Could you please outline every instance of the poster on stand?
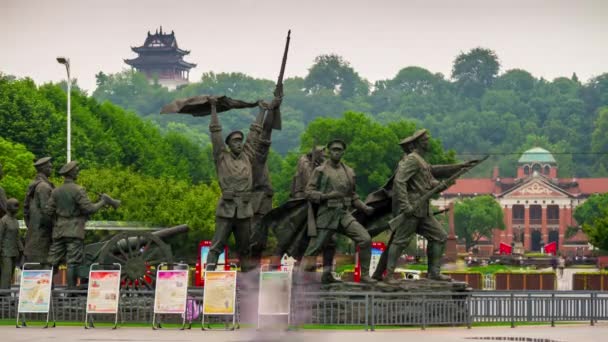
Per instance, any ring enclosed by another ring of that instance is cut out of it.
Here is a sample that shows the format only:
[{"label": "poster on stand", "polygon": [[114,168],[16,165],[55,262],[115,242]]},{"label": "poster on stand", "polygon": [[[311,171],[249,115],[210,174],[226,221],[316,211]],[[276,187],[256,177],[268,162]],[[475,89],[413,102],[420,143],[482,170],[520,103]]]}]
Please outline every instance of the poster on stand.
[{"label": "poster on stand", "polygon": [[52,270],[22,270],[19,295],[18,313],[48,313],[50,308],[52,276]]},{"label": "poster on stand", "polygon": [[89,274],[89,283],[87,295],[87,299],[86,314],[114,314],[118,312],[121,270],[91,270]]},{"label": "poster on stand", "polygon": [[164,314],[183,314],[186,310],[188,279],[188,270],[158,270],[156,280],[156,284],[154,310],[155,314],[161,313]]},{"label": "poster on stand", "polygon": [[203,302],[203,315],[235,315],[236,288],[236,283],[237,275],[236,271],[207,271],[205,274],[205,282]]},{"label": "poster on stand", "polygon": [[278,315],[289,314],[290,305],[291,283],[291,272],[277,271],[279,272],[260,272],[260,283],[259,298],[258,313],[261,315]]},{"label": "poster on stand", "polygon": [[374,273],[380,260],[383,250],[379,248],[376,248],[372,247],[371,251],[370,268],[369,273],[370,275]]}]

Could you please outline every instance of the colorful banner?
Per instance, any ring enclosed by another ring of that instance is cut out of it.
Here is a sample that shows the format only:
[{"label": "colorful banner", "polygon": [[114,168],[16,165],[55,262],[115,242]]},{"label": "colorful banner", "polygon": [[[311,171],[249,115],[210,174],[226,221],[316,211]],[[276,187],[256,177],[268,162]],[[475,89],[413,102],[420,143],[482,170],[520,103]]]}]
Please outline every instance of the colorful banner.
[{"label": "colorful banner", "polygon": [[109,313],[113,314],[117,313],[118,309],[120,280],[121,274],[121,270],[91,270],[89,274],[89,285],[88,287],[86,313],[88,314],[103,313]]},{"label": "colorful banner", "polygon": [[260,272],[260,283],[259,298],[258,313],[264,315],[272,315],[289,314],[291,289],[291,281],[290,272]]},{"label": "colorful banner", "polygon": [[186,305],[188,281],[188,270],[158,270],[157,274],[155,296],[154,313],[175,314],[183,314],[186,310]]},{"label": "colorful banner", "polygon": [[382,249],[373,247],[371,249],[370,269],[370,275],[374,273],[380,260],[381,255],[382,253]]},{"label": "colorful banner", "polygon": [[22,270],[19,297],[18,312],[23,313],[49,313],[51,296],[52,270]]},{"label": "colorful banner", "polygon": [[233,315],[235,312],[236,288],[236,271],[207,271],[205,274],[205,282],[203,304],[203,315]]}]

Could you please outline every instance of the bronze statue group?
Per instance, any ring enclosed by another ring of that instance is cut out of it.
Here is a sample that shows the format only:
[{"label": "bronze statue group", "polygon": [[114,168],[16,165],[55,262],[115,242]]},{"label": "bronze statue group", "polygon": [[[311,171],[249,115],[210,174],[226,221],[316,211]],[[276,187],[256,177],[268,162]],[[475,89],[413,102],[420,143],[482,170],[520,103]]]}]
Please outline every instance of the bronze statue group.
[{"label": "bronze statue group", "polygon": [[[479,159],[452,165],[431,165],[423,158],[429,147],[429,136],[426,130],[419,130],[399,143],[404,152],[393,176],[382,189],[368,197],[365,204],[356,193],[355,171],[341,160],[348,146],[346,142],[338,138],[329,141],[324,148],[314,147],[312,151],[300,157],[291,187],[291,198],[284,204],[270,211],[272,188],[269,180],[266,160],[271,142],[272,127],[265,120],[274,120],[282,99],[276,96],[270,105],[259,102],[260,112],[247,137],[240,131],[231,132],[223,140],[217,112],[217,98],[207,97],[211,114],[210,129],[217,174],[222,194],[217,207],[215,232],[207,261],[207,270],[215,270],[218,256],[223,250],[231,233],[234,237],[242,272],[258,267],[270,229],[277,236],[277,246],[270,264],[277,265],[284,253],[299,260],[299,272],[312,272],[316,267],[316,257],[323,254],[323,283],[340,282],[331,275],[331,267],[336,249],[335,234],[339,233],[353,240],[359,250],[362,283],[374,283],[384,278],[389,285],[395,282],[391,276],[404,249],[417,233],[427,238],[428,279],[444,281],[451,279],[440,273],[441,259],[448,235],[439,222],[434,218],[428,194],[446,190],[449,184],[437,179],[445,179],[478,165]],[[389,244],[374,275],[369,274],[372,236],[388,229],[392,230]],[[373,231],[365,228],[366,221],[375,227]]]},{"label": "bronze statue group", "polygon": [[[42,266],[51,265],[55,269],[64,262],[67,264],[67,280],[69,288],[75,288],[77,280],[76,269],[83,261],[85,224],[89,216],[106,206],[117,207],[120,203],[104,193],[95,204],[89,199],[84,189],[76,183],[79,171],[78,162],[70,161],[59,170],[59,174],[64,177],[64,183],[57,188],[49,179],[52,173],[52,159],[44,156],[33,163],[38,173],[26,190],[23,208],[25,223],[27,227],[25,246],[23,246],[19,234],[19,226],[16,216],[19,209],[19,201],[14,198],[6,199],[4,190],[0,188],[0,253],[2,260],[0,267],[0,289],[9,289],[16,264],[22,252],[26,263],[36,263]],[[0,180],[3,174],[2,165],[0,165]]]}]

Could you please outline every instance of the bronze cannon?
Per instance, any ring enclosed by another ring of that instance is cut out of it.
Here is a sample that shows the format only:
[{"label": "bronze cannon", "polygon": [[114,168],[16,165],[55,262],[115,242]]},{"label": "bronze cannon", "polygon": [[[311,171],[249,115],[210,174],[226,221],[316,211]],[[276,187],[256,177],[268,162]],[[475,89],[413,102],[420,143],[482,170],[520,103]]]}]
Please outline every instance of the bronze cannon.
[{"label": "bronze cannon", "polygon": [[125,288],[142,289],[153,289],[156,275],[156,267],[161,263],[174,263],[171,246],[162,240],[177,235],[186,233],[190,228],[186,225],[179,225],[173,227],[161,229],[153,232],[145,231],[127,231],[119,233],[106,240],[85,245],[84,252],[84,263],[77,269],[78,276],[82,279],[88,279],[90,266],[94,263],[105,264],[119,263],[122,267],[121,278],[121,286]]}]

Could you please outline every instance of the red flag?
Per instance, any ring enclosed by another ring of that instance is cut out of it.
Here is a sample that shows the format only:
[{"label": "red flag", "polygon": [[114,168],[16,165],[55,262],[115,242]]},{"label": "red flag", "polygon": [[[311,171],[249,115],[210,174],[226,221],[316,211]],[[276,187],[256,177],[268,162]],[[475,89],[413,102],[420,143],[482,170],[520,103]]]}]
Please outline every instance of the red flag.
[{"label": "red flag", "polygon": [[545,254],[549,254],[556,255],[557,249],[557,244],[554,240],[554,242],[548,243],[548,244],[544,246],[544,250]]},{"label": "red flag", "polygon": [[509,245],[501,242],[499,248],[499,254],[504,255],[508,254],[512,254],[512,247]]}]

